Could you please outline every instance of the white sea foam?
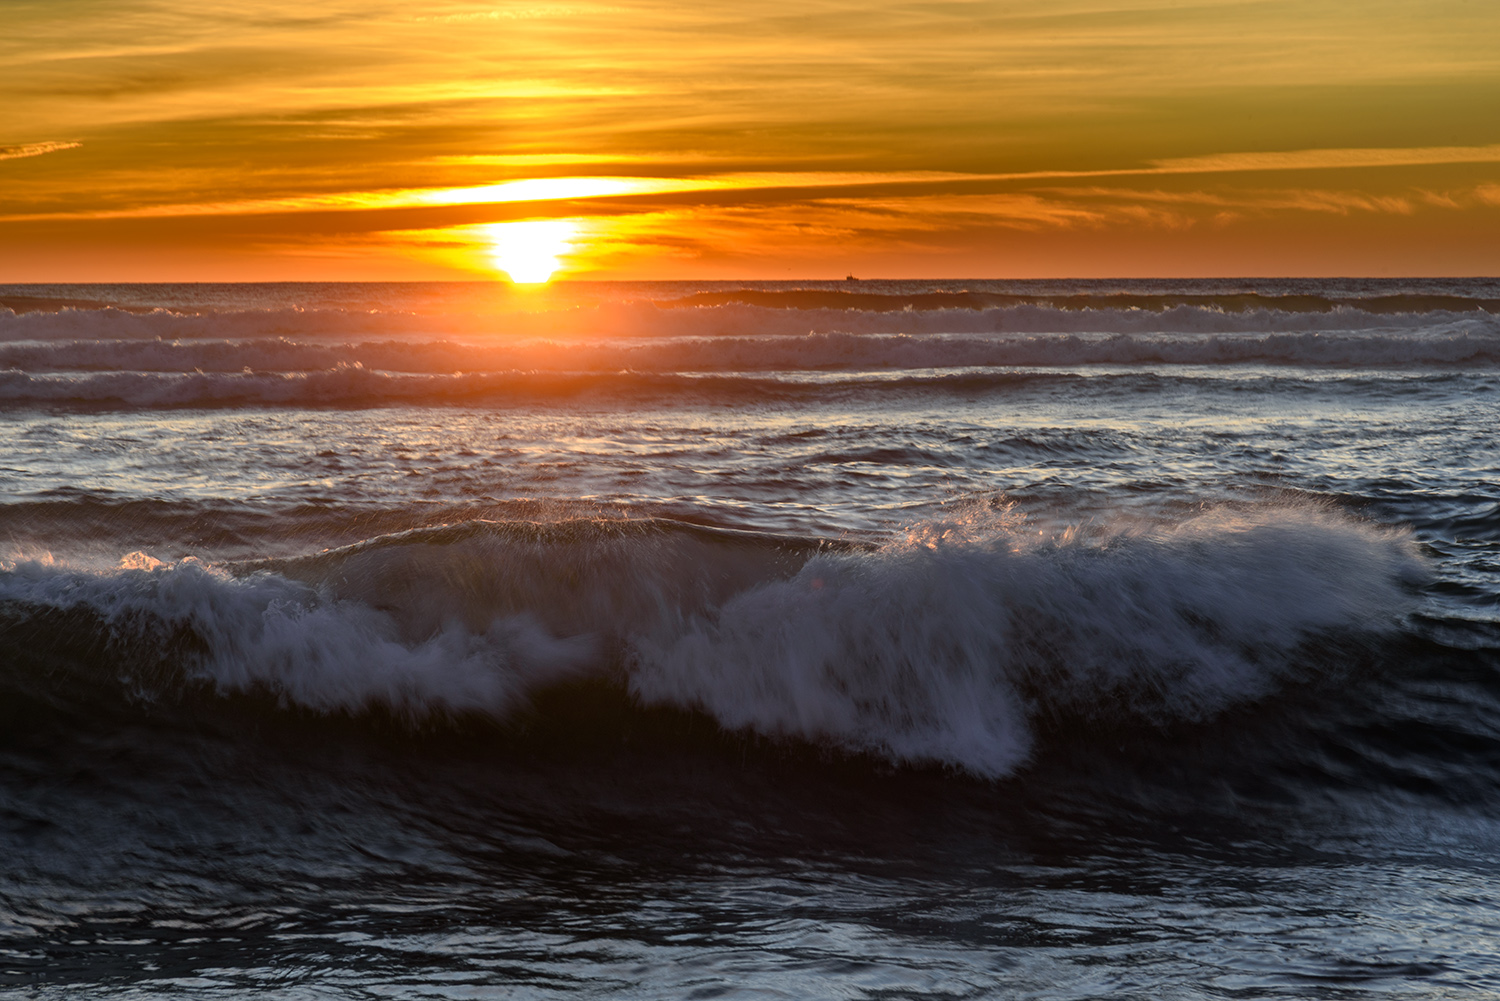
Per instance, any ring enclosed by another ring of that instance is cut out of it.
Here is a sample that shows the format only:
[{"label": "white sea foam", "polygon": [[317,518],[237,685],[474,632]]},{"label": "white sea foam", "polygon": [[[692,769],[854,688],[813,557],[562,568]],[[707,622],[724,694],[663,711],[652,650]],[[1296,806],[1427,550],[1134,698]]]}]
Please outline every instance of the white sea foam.
[{"label": "white sea foam", "polygon": [[133,553],[116,572],[91,573],[38,561],[19,562],[0,570],[0,600],[67,609],[86,608],[102,617],[114,633],[128,641],[149,642],[175,628],[188,628],[205,648],[200,662],[187,667],[226,691],[266,688],[293,703],[321,711],[358,710],[379,704],[416,718],[439,712],[481,712],[503,716],[523,701],[528,688],[569,677],[598,658],[594,640],[587,636],[560,639],[550,636],[527,614],[497,618],[478,632],[450,622],[417,642],[404,637],[397,618],[363,603],[337,600],[308,585],[269,573],[238,578],[188,559],[168,566]]},{"label": "white sea foam", "polygon": [[749,589],[667,641],[644,642],[631,687],[645,702],[699,706],[727,726],[837,743],[904,761],[944,762],[988,777],[1008,774],[1029,756],[1036,720],[1054,716],[1133,716],[1156,721],[1199,719],[1266,694],[1290,678],[1317,670],[1296,656],[1308,639],[1333,633],[1385,631],[1406,603],[1401,584],[1422,573],[1409,539],[1316,511],[1298,510],[1255,515],[1210,514],[1169,530],[1083,540],[1075,533],[1035,536],[1019,524],[928,526],[875,553],[817,555],[793,579]]}]

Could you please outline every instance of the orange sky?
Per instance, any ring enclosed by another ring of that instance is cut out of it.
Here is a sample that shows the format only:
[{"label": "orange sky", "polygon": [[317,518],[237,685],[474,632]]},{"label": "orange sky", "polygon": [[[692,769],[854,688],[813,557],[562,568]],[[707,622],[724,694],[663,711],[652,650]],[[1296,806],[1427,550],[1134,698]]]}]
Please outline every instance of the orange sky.
[{"label": "orange sky", "polygon": [[0,48],[0,282],[477,278],[530,266],[577,278],[751,278],[1288,275],[1500,275],[1500,5],[1477,0],[1024,2],[566,3],[374,2],[223,3],[219,0],[9,0]]}]

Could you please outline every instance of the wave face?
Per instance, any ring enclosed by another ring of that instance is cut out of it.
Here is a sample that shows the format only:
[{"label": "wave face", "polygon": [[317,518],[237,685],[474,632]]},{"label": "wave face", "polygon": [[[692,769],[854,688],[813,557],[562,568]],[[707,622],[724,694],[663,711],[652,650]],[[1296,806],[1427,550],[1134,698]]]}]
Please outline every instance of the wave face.
[{"label": "wave face", "polygon": [[129,684],[147,701],[170,696],[174,686],[208,684],[221,693],[266,691],[282,702],[322,713],[360,713],[376,707],[412,721],[474,714],[505,721],[541,689],[586,677],[616,681],[643,705],[706,713],[725,728],[875,755],[898,764],[940,764],[992,779],[1011,774],[1032,756],[1035,726],[1065,718],[1131,726],[1201,720],[1266,697],[1289,684],[1323,681],[1337,671],[1322,644],[1370,644],[1396,631],[1425,570],[1408,537],[1311,509],[1206,514],[1164,530],[1041,533],[1014,516],[925,525],[882,547],[841,546],[696,528],[672,522],[527,524],[479,523],[415,532],[293,561],[210,568],[194,561],[160,565],[138,553],[115,571],[89,572],[36,562],[13,563],[0,578],[6,629],[45,645],[48,630],[94,630],[108,662],[139,665]]}]

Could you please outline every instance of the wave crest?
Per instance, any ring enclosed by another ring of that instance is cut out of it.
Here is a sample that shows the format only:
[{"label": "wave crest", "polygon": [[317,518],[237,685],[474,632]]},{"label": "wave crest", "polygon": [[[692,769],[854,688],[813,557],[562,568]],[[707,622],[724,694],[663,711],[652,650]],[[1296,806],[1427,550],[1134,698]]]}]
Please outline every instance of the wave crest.
[{"label": "wave crest", "polygon": [[1317,511],[1248,515],[1213,514],[1165,531],[1088,537],[1077,530],[1037,536],[1015,521],[988,528],[929,526],[878,552],[815,555],[794,578],[738,594],[713,614],[696,618],[679,638],[646,647],[631,681],[633,691],[649,703],[686,704],[705,709],[727,726],[836,742],[908,762],[940,762],[992,777],[1008,774],[1029,756],[1036,722],[1049,717],[1134,717],[1156,722],[1201,718],[1265,695],[1282,682],[1313,669],[1297,657],[1305,643],[1320,636],[1388,630],[1407,601],[1401,585],[1422,572],[1408,539]]}]

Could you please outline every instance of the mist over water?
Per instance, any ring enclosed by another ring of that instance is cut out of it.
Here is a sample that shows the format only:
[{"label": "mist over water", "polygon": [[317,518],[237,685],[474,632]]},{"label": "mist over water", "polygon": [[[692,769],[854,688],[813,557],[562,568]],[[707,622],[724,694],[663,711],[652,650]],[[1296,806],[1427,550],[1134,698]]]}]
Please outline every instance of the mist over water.
[{"label": "mist over water", "polygon": [[560,285],[532,295],[482,285],[0,286],[0,853],[0,989],[17,996],[612,996],[1441,997],[1500,989],[1500,493],[1500,283],[1440,282],[825,283]]}]

